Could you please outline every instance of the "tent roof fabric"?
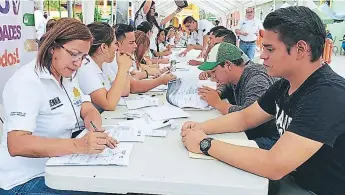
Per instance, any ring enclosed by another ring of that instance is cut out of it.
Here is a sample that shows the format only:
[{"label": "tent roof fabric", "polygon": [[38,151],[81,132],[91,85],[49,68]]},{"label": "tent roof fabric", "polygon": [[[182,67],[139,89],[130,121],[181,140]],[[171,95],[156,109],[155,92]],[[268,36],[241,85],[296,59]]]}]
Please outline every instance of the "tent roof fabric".
[{"label": "tent roof fabric", "polygon": [[[188,0],[189,5],[190,3],[194,4],[198,6],[202,9],[206,11],[214,14],[218,16],[229,14],[232,10],[234,10],[243,6],[247,7],[250,6],[259,5],[268,2],[273,1],[271,0]],[[175,0],[155,0],[156,4],[156,8],[157,12],[164,15],[168,15],[170,14],[177,9],[177,7],[174,1]]]}]

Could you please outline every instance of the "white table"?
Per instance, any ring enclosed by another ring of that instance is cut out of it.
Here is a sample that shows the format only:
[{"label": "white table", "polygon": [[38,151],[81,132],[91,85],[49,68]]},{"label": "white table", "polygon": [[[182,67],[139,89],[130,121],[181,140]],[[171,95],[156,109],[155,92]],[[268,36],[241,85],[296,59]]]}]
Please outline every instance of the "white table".
[{"label": "white table", "polygon": [[[180,125],[176,130],[170,130],[166,138],[161,138],[147,137],[144,143],[139,143],[135,144],[128,167],[108,166],[52,167],[46,167],[46,184],[50,187],[55,189],[85,191],[120,193],[124,194],[129,192],[136,193],[182,195],[267,195],[268,191],[268,180],[235,168],[216,160],[211,160],[189,159],[187,150],[184,147],[181,141],[180,134],[181,125],[187,120],[202,121],[220,116],[219,111],[188,111],[192,116],[187,119],[179,119],[175,121]],[[126,107],[118,107],[115,112],[106,112],[102,114],[104,124],[108,125],[115,124],[119,119],[114,120],[110,119],[106,120],[104,117],[118,116],[127,110]],[[247,139],[244,133],[235,133],[212,136],[222,138]]]}]

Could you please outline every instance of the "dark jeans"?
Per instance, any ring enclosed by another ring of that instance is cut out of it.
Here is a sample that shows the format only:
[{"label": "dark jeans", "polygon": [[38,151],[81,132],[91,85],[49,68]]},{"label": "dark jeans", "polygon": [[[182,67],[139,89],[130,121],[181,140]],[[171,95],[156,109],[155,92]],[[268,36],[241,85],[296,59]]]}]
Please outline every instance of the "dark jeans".
[{"label": "dark jeans", "polygon": [[[4,190],[0,188],[0,195],[120,195],[118,194],[112,194],[93,192],[82,192],[76,191],[58,190],[52,189],[45,185],[45,181],[44,177],[39,177],[31,180],[21,185],[15,187],[9,190]],[[148,195],[146,194],[128,193],[127,195]]]},{"label": "dark jeans", "polygon": [[274,138],[262,137],[261,137],[254,139],[254,140],[261,149],[270,150],[276,142],[278,140]]},{"label": "dark jeans", "polygon": [[4,190],[0,188],[0,194],[3,195],[105,195],[106,193],[83,192],[74,191],[58,190],[52,189],[46,186],[44,177],[39,177],[31,180],[21,185],[15,187],[9,190]]},{"label": "dark jeans", "polygon": [[255,41],[254,43],[248,43],[240,42],[240,49],[252,60],[254,58],[256,50],[256,45]]},{"label": "dark jeans", "polygon": [[316,194],[310,191],[306,190],[302,188],[296,184],[294,178],[292,177],[294,176],[288,175],[286,176],[280,180],[274,181],[270,180],[269,183],[269,191],[268,195],[316,195]]}]

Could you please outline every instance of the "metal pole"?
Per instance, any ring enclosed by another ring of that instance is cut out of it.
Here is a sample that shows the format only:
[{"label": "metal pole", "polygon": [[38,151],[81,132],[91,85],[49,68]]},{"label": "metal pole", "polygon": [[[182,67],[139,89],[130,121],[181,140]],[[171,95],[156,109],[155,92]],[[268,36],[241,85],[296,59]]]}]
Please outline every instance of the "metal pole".
[{"label": "metal pole", "polygon": [[61,12],[61,1],[59,0],[59,17],[61,18],[62,17]]},{"label": "metal pole", "polygon": [[113,15],[113,14],[114,0],[111,0],[111,7],[110,14],[111,12],[110,17],[110,24],[113,25],[114,24]]},{"label": "metal pole", "polygon": [[73,18],[75,18],[75,0],[73,0]]},{"label": "metal pole", "polygon": [[43,13],[44,10],[44,0],[40,0],[40,8]]},{"label": "metal pole", "polygon": [[273,11],[277,10],[276,9],[276,0],[273,0]]},{"label": "metal pole", "polygon": [[73,17],[73,1],[72,0],[68,0],[67,3],[67,5],[68,17],[71,18]]}]

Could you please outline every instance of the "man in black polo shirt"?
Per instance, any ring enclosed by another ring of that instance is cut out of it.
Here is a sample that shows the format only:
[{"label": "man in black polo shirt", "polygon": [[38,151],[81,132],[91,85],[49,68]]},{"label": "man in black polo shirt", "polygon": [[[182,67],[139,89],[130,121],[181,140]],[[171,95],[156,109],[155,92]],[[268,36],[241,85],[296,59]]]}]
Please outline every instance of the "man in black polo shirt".
[{"label": "man in black polo shirt", "polygon": [[[183,143],[189,151],[209,155],[238,168],[273,180],[278,180],[292,172],[292,176],[297,184],[303,188],[318,195],[345,195],[345,187],[345,79],[334,72],[328,64],[322,63],[321,57],[323,52],[326,36],[326,32],[321,20],[313,11],[306,7],[300,6],[279,9],[269,14],[264,21],[265,35],[263,39],[264,50],[261,55],[269,75],[282,78],[271,86],[268,90],[258,101],[242,111],[234,112],[219,118],[200,123],[194,122],[187,122],[182,128],[181,134]],[[271,150],[266,150],[236,146],[208,138],[206,134],[211,134],[229,132],[239,132],[257,126],[275,117],[276,124],[281,136]]]}]

